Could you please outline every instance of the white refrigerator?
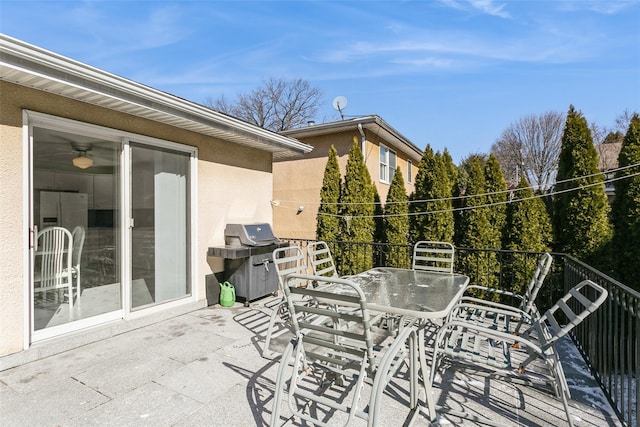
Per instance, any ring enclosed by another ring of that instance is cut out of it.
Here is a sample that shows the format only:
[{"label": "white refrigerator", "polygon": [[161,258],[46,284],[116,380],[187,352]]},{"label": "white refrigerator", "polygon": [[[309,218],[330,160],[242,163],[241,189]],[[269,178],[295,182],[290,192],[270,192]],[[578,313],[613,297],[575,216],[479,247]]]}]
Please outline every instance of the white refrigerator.
[{"label": "white refrigerator", "polygon": [[88,197],[87,193],[58,192],[54,191],[40,191],[40,229],[53,226],[61,226],[67,228],[70,232],[78,225],[83,226],[86,230],[88,221]]}]

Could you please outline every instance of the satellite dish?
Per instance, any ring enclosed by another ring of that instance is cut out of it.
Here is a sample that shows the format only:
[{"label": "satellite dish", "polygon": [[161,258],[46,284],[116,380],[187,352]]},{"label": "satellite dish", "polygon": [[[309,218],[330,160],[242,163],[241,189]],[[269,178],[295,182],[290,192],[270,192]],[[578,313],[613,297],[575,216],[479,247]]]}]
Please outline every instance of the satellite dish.
[{"label": "satellite dish", "polygon": [[336,97],[335,97],[332,103],[334,109],[335,109],[340,112],[340,114],[343,121],[344,117],[342,113],[343,109],[347,106],[347,98],[344,96],[338,96]]}]

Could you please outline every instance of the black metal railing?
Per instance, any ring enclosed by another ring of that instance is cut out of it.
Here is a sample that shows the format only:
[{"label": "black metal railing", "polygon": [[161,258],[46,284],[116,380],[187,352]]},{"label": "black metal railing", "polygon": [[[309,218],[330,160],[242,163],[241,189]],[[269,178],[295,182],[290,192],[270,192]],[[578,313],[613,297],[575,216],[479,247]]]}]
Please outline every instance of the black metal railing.
[{"label": "black metal railing", "polygon": [[[638,427],[637,417],[640,412],[640,403],[637,397],[640,380],[640,294],[593,268],[566,254],[553,253],[554,263],[536,302],[540,311],[546,310],[573,286],[585,279],[589,279],[603,286],[608,292],[608,300],[600,309],[572,331],[572,338],[623,424],[630,427]],[[455,270],[469,276],[473,283],[480,283],[504,289],[524,292],[524,287],[541,254],[536,252],[509,251],[465,248],[456,248]],[[373,266],[393,266],[399,252],[405,251],[410,260],[412,253],[411,245],[391,245],[383,243],[361,243],[330,241],[328,244],[334,257],[338,273],[342,275],[359,273]],[[283,239],[303,248],[312,240],[300,239]]]},{"label": "black metal railing", "polygon": [[564,255],[564,283],[566,289],[585,279],[590,279],[608,290],[608,298],[605,304],[585,321],[572,331],[575,343],[591,369],[594,376],[602,387],[621,420],[628,426],[638,426],[638,417],[640,413],[640,402],[637,397],[637,393],[640,388],[640,293],[635,291],[593,268],[570,256]]}]

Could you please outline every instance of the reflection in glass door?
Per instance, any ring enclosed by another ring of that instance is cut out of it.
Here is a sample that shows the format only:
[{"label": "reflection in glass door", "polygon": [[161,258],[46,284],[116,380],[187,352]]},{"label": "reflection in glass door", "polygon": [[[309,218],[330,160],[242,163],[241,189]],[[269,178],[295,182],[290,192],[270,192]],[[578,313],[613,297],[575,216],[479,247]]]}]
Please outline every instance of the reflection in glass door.
[{"label": "reflection in glass door", "polygon": [[134,309],[183,297],[190,294],[188,261],[189,257],[188,197],[189,179],[188,175],[190,155],[176,151],[139,144],[131,143],[131,216],[132,220],[131,239],[131,307]]},{"label": "reflection in glass door", "polygon": [[71,322],[121,310],[120,259],[119,188],[121,143],[117,140],[106,140],[80,132],[75,133],[37,126],[32,129],[33,174],[32,179],[32,213],[35,242],[33,257],[33,332],[64,326]]}]

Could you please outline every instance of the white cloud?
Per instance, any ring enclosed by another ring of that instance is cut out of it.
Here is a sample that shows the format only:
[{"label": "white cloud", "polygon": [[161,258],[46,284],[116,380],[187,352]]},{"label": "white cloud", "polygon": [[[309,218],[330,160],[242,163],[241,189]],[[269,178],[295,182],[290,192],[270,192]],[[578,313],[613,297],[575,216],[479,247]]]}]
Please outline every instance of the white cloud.
[{"label": "white cloud", "polygon": [[440,2],[446,6],[463,11],[474,10],[479,11],[485,14],[502,18],[510,18],[509,12],[504,11],[506,4],[504,3],[499,4],[492,0],[440,0]]},{"label": "white cloud", "polygon": [[181,13],[179,8],[171,5],[164,5],[143,11],[141,16],[120,14],[116,20],[112,11],[103,9],[104,5],[92,2],[86,2],[70,11],[69,20],[73,31],[92,36],[82,40],[93,47],[94,57],[106,57],[114,55],[122,55],[122,53],[157,48],[173,44],[185,39],[191,34],[192,30],[188,27],[181,23]]},{"label": "white cloud", "polygon": [[572,12],[572,11],[583,10],[588,10],[596,13],[608,15],[613,15],[631,7],[636,6],[639,4],[638,0],[609,0],[605,1],[599,0],[565,0],[555,4],[562,10]]},{"label": "white cloud", "polygon": [[497,4],[492,0],[469,0],[470,5],[474,8],[482,12],[490,15],[499,17],[504,18],[509,18],[510,16],[504,9],[506,4]]}]

